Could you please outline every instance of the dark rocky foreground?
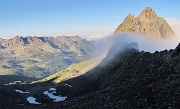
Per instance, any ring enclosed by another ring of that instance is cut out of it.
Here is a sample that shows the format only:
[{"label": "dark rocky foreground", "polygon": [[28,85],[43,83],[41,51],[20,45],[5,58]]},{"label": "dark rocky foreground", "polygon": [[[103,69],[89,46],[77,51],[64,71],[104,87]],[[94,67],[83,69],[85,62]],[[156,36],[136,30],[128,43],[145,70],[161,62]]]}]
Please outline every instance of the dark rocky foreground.
[{"label": "dark rocky foreground", "polygon": [[[69,96],[67,100],[63,102],[52,103],[47,97],[43,96],[38,87],[42,86],[47,87],[51,87],[52,83],[41,83],[32,85],[32,84],[9,86],[1,86],[0,95],[0,106],[4,109],[9,108],[9,109],[13,108],[38,109],[47,109],[68,108],[66,109],[75,108],[80,108],[84,109],[89,108],[126,108],[161,108],[178,109],[180,106],[180,44],[173,50],[166,50],[159,52],[152,53],[144,52],[140,52],[132,47],[129,46],[133,46],[137,44],[131,44],[122,51],[116,54],[115,58],[108,58],[113,50],[113,47],[110,51],[108,56],[102,61],[100,65],[85,74],[85,75],[65,81],[54,86],[57,88],[57,94]],[[12,91],[14,87],[23,89],[27,89],[32,90],[33,88],[37,89],[33,95],[38,98],[36,99],[43,104],[40,105],[32,105],[28,104],[25,100],[25,95],[19,94],[19,95]],[[70,87],[64,86],[64,84],[69,84],[74,87]]]}]

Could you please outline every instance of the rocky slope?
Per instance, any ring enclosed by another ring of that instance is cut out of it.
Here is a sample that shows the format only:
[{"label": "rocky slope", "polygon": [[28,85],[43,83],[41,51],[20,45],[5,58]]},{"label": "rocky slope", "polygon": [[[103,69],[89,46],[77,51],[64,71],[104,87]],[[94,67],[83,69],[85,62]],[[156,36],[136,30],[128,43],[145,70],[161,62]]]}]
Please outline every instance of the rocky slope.
[{"label": "rocky slope", "polygon": [[[74,86],[75,87],[68,90],[61,87],[59,87],[59,93],[62,94],[68,95],[73,98],[66,102],[66,103],[62,105],[66,108],[71,108],[75,107],[82,108],[176,108],[178,109],[180,105],[180,96],[179,92],[180,84],[180,43],[176,48],[176,49],[168,51],[166,50],[159,52],[152,53],[144,52],[140,52],[133,48],[127,48],[123,51],[117,54],[116,58],[112,59],[107,65],[103,66],[99,66],[89,72],[90,73],[83,76],[81,80],[77,79],[71,80],[64,82]],[[83,86],[86,89],[82,89]]]},{"label": "rocky slope", "polygon": [[[180,44],[173,50],[166,50],[159,52],[152,53],[146,52],[140,52],[136,49],[138,48],[136,43],[132,43],[129,45],[121,46],[125,49],[117,53],[115,57],[113,58],[106,57],[99,65],[85,74],[78,77],[67,80],[59,83],[54,86],[57,90],[57,95],[67,96],[69,98],[65,100],[67,101],[54,103],[45,96],[41,92],[35,91],[33,95],[37,98],[37,101],[43,103],[40,105],[31,105],[26,102],[25,99],[26,96],[20,95],[21,99],[18,97],[13,95],[9,96],[5,93],[16,93],[11,89],[15,88],[23,90],[30,90],[31,93],[33,88],[40,90],[39,88],[48,86],[49,87],[53,86],[51,82],[52,80],[48,82],[25,85],[21,84],[13,86],[5,86],[1,88],[0,96],[5,99],[0,99],[1,107],[5,107],[6,105],[10,108],[16,106],[20,108],[28,108],[32,109],[37,108],[45,108],[49,109],[54,108],[82,108],[80,109],[89,108],[152,108],[173,108],[178,109],[180,106],[180,89]],[[5,87],[9,87],[8,91]],[[109,53],[114,49],[112,48]],[[8,102],[11,102],[10,106]]]},{"label": "rocky slope", "polygon": [[174,32],[168,24],[163,18],[158,16],[151,7],[148,7],[142,11],[139,16],[135,17],[134,15],[130,14],[126,17],[122,23],[116,28],[115,33],[119,33],[123,32],[127,33],[138,34],[146,36],[153,38],[161,37],[162,38],[169,38],[174,37],[175,33]]}]

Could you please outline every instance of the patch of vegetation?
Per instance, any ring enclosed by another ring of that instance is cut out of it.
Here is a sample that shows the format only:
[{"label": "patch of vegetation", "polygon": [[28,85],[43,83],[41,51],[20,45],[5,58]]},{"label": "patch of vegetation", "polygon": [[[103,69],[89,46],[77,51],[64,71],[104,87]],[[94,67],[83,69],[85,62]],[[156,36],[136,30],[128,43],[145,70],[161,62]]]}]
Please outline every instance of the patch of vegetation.
[{"label": "patch of vegetation", "polygon": [[73,64],[66,69],[67,70],[60,71],[56,73],[41,80],[39,81],[42,82],[49,81],[53,79],[54,84],[55,83],[58,83],[62,81],[64,81],[71,78],[76,77],[85,73],[96,66],[97,65],[98,65],[103,58],[103,56],[99,56],[101,57],[98,57],[94,59],[87,61],[82,62],[75,64]]}]

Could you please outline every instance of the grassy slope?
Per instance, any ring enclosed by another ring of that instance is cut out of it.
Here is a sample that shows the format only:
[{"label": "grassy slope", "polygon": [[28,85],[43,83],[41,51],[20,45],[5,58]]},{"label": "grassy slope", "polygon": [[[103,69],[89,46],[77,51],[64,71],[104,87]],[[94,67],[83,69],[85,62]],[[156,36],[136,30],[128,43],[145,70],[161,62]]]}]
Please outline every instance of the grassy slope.
[{"label": "grassy slope", "polygon": [[85,73],[91,69],[98,65],[103,58],[103,56],[99,56],[101,57],[98,57],[94,59],[87,61],[82,62],[75,64],[73,64],[67,68],[67,69],[56,73],[52,75],[41,80],[39,81],[41,82],[50,81],[48,80],[53,80],[54,83],[58,83],[62,81],[64,81],[71,78],[76,77]]}]

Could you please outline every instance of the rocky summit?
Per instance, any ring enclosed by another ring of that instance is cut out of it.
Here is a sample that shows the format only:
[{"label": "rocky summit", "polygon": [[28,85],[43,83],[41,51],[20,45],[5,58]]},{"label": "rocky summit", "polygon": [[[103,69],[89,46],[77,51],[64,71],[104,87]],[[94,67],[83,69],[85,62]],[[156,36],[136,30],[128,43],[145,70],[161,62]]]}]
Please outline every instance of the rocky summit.
[{"label": "rocky summit", "polygon": [[174,32],[166,21],[161,17],[159,17],[151,7],[147,7],[141,12],[139,16],[135,17],[133,14],[129,14],[124,20],[116,29],[114,33],[119,33],[123,32],[128,33],[142,35],[152,38],[159,38],[157,37],[166,38],[164,39],[170,38],[174,36],[175,36],[175,34]]}]

